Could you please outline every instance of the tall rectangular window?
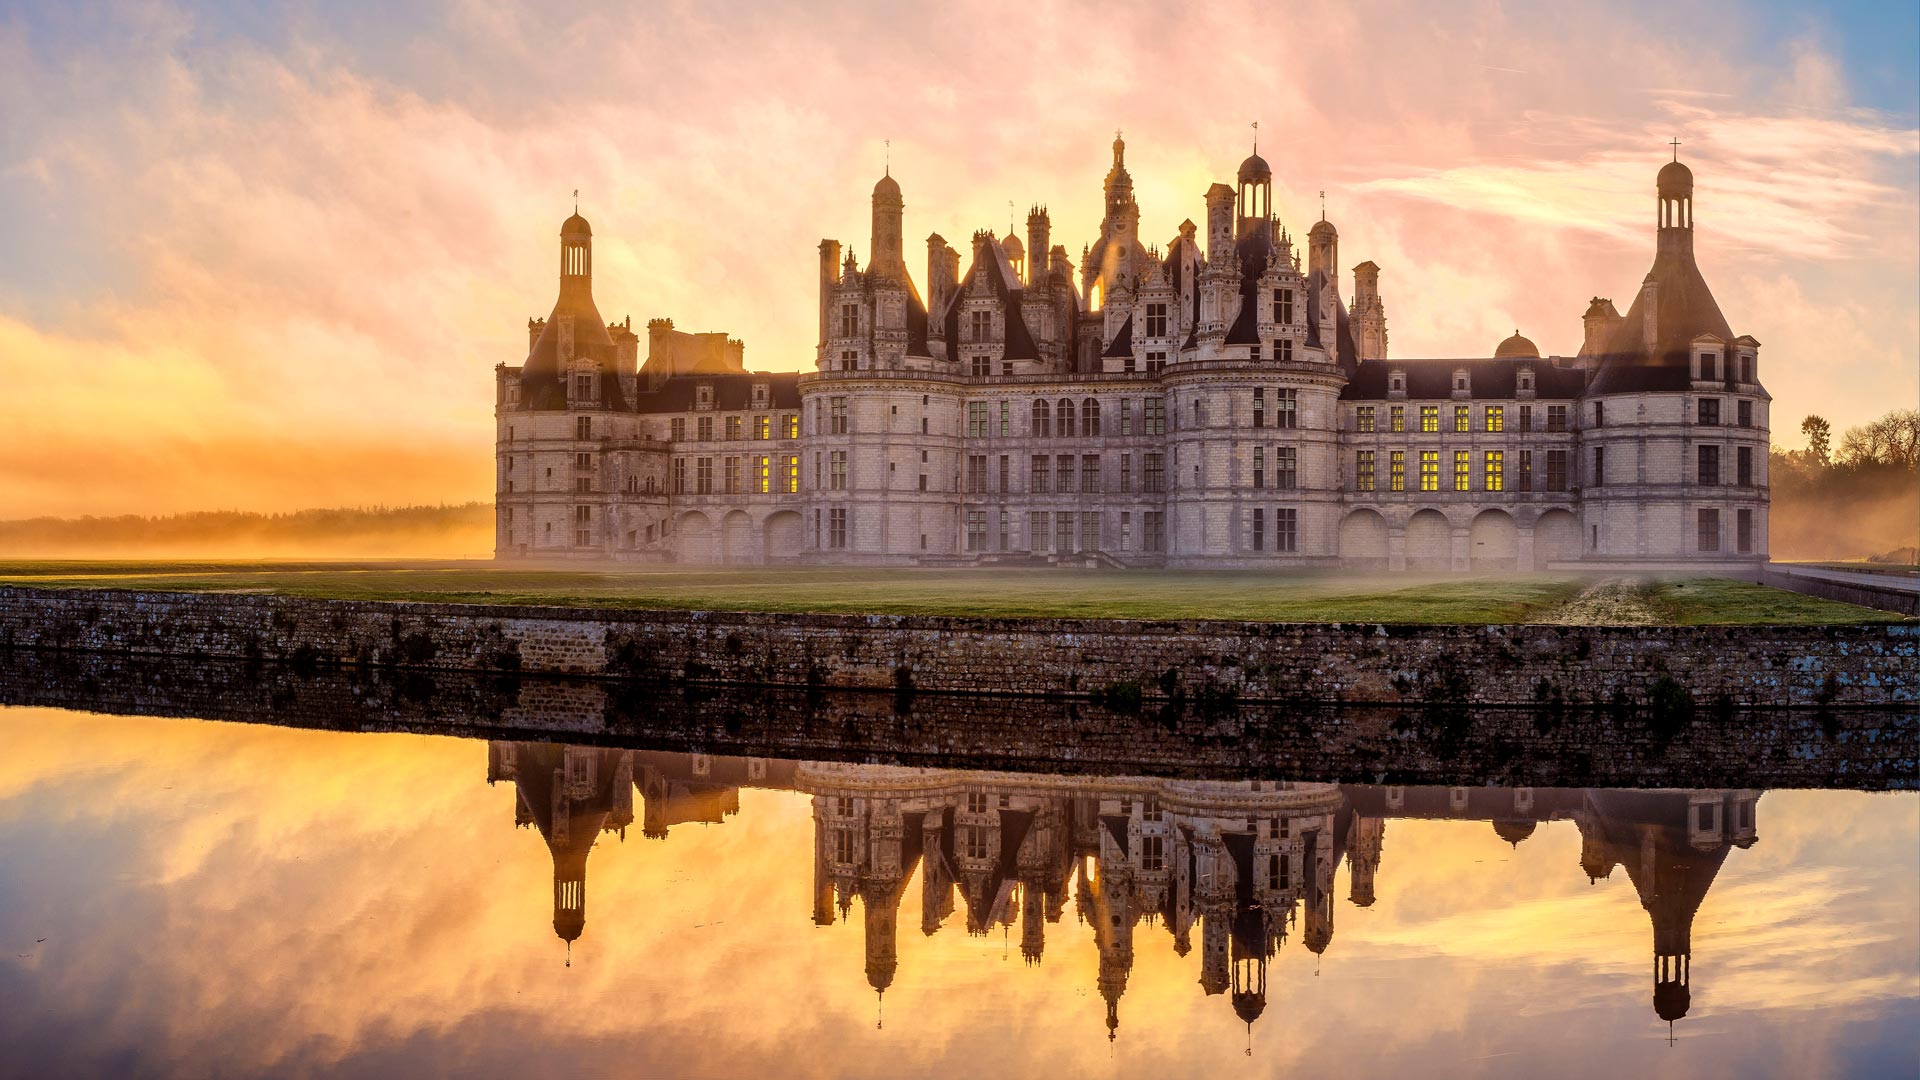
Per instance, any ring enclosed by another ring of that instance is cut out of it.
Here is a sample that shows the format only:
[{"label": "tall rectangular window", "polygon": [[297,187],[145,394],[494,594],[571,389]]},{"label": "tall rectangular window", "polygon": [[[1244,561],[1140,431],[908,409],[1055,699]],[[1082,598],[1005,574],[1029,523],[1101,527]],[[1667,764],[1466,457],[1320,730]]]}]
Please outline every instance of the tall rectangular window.
[{"label": "tall rectangular window", "polygon": [[1420,431],[1424,433],[1437,433],[1439,429],[1439,410],[1437,405],[1422,405],[1420,409]]},{"label": "tall rectangular window", "polygon": [[1143,435],[1161,435],[1165,433],[1165,401],[1160,398],[1148,398],[1143,400]]},{"label": "tall rectangular window", "polygon": [[1123,493],[1129,493],[1133,490],[1132,483],[1132,454],[1128,452],[1123,452],[1120,457],[1119,491]]},{"label": "tall rectangular window", "polygon": [[1273,316],[1272,321],[1281,325],[1291,325],[1294,320],[1294,294],[1291,288],[1274,289],[1273,298]]},{"label": "tall rectangular window", "polygon": [[1275,510],[1275,551],[1285,553],[1295,552],[1297,548],[1298,529],[1297,510],[1293,508],[1280,508]]},{"label": "tall rectangular window", "polygon": [[1168,330],[1168,305],[1164,303],[1151,303],[1146,305],[1146,336],[1150,338],[1163,338],[1167,336]]},{"label": "tall rectangular window", "polygon": [[1394,492],[1404,492],[1406,488],[1406,452],[1401,450],[1392,450],[1390,454],[1390,490]]},{"label": "tall rectangular window", "polygon": [[1074,550],[1073,536],[1075,519],[1075,515],[1070,512],[1057,512],[1055,516],[1055,550],[1060,553],[1067,553]]},{"label": "tall rectangular window", "polygon": [[686,440],[686,417],[675,417],[670,422],[670,440],[676,442],[682,442]]},{"label": "tall rectangular window", "polygon": [[1264,427],[1265,411],[1264,387],[1255,387],[1252,391],[1252,425],[1255,429]]},{"label": "tall rectangular window", "polygon": [[1275,479],[1275,488],[1281,490],[1291,490],[1297,487],[1297,447],[1275,447],[1274,465]]},{"label": "tall rectangular window", "polygon": [[1566,490],[1568,485],[1568,451],[1564,449],[1551,449],[1547,451],[1546,472],[1546,485],[1545,490],[1557,492]]},{"label": "tall rectangular window", "polygon": [[1470,451],[1458,450],[1454,452],[1453,471],[1453,491],[1467,491],[1471,489]]},{"label": "tall rectangular window", "polygon": [[1490,405],[1485,407],[1483,416],[1484,430],[1490,433],[1499,433],[1504,431],[1504,406]]},{"label": "tall rectangular window", "polygon": [[767,494],[771,492],[771,458],[766,455],[759,455],[754,460],[754,466],[753,489],[756,493]]},{"label": "tall rectangular window", "polygon": [[1718,485],[1720,481],[1719,447],[1715,445],[1702,445],[1697,447],[1697,482],[1702,485]]},{"label": "tall rectangular window", "polygon": [[988,489],[988,455],[980,454],[978,455],[968,455],[966,489],[969,493],[985,493]]},{"label": "tall rectangular window", "polygon": [[1516,491],[1529,492],[1533,490],[1533,452],[1529,450],[1520,450],[1518,454],[1518,466],[1516,480]]},{"label": "tall rectangular window", "polygon": [[1519,431],[1533,431],[1533,405],[1520,405],[1519,410]]},{"label": "tall rectangular window", "polygon": [[1102,550],[1101,517],[1098,511],[1082,511],[1079,516],[1080,532],[1080,550],[1097,551]]},{"label": "tall rectangular window", "polygon": [[1165,477],[1164,454],[1150,451],[1144,454],[1143,475],[1143,491],[1150,493],[1165,492]]},{"label": "tall rectangular window", "polygon": [[738,415],[725,417],[725,438],[729,441],[738,441],[744,438],[744,417]]},{"label": "tall rectangular window", "polygon": [[1552,432],[1565,432],[1567,428],[1568,407],[1563,404],[1547,406],[1547,431]]},{"label": "tall rectangular window", "polygon": [[1143,550],[1149,552],[1161,552],[1166,550],[1164,520],[1164,511],[1143,511],[1142,532]]},{"label": "tall rectangular window", "polygon": [[1753,423],[1753,403],[1749,400],[1739,400],[1737,404],[1737,424],[1741,427],[1751,427]]},{"label": "tall rectangular window", "polygon": [[1056,490],[1061,494],[1071,493],[1073,489],[1075,459],[1073,455],[1058,455],[1056,462]]},{"label": "tall rectangular window", "polygon": [[1738,554],[1750,554],[1753,550],[1753,511],[1749,509],[1738,509],[1736,513],[1736,540]]},{"label": "tall rectangular window", "polygon": [[1131,435],[1133,431],[1132,399],[1123,398],[1119,402],[1119,418],[1120,424],[1119,435]]},{"label": "tall rectangular window", "polygon": [[985,551],[987,546],[986,523],[986,510],[968,510],[966,517],[966,547],[969,552]]},{"label": "tall rectangular window", "polygon": [[741,458],[734,456],[729,456],[724,459],[724,492],[731,495],[741,493],[743,479]]},{"label": "tall rectangular window", "polygon": [[1274,344],[1275,352],[1275,358],[1282,363],[1291,363],[1294,357],[1294,341],[1290,338],[1281,338],[1276,340]]},{"label": "tall rectangular window", "polygon": [[1120,530],[1119,545],[1118,550],[1125,552],[1131,550],[1133,532],[1132,527],[1132,517],[1131,512],[1123,511],[1119,514]]},{"label": "tall rectangular window", "polygon": [[710,415],[697,418],[697,440],[704,442],[713,441],[713,419]]},{"label": "tall rectangular window", "polygon": [[673,488],[674,494],[687,494],[687,463],[685,458],[676,458],[673,462]]},{"label": "tall rectangular window", "polygon": [[834,549],[843,549],[847,547],[848,522],[848,511],[843,508],[837,508],[829,511],[829,546]]},{"label": "tall rectangular window", "polygon": [[1697,549],[1701,552],[1716,552],[1720,550],[1720,518],[1718,509],[1698,509],[1697,514]]},{"label": "tall rectangular window", "polygon": [[1394,405],[1390,407],[1390,432],[1399,433],[1405,432],[1406,428],[1405,406]]},{"label": "tall rectangular window", "polygon": [[1505,490],[1504,479],[1504,451],[1485,451],[1483,455],[1483,491],[1496,492]]},{"label": "tall rectangular window", "polygon": [[1251,550],[1258,552],[1264,550],[1265,534],[1265,510],[1260,508],[1254,508],[1251,512],[1250,545]]},{"label": "tall rectangular window", "polygon": [[858,336],[858,325],[859,307],[854,304],[844,304],[841,310],[841,338],[852,338]]},{"label": "tall rectangular window", "polygon": [[1001,454],[998,460],[998,489],[1002,494],[1012,490],[1010,468],[1011,455]]},{"label": "tall rectangular window", "polygon": [[1373,406],[1358,406],[1355,413],[1356,425],[1356,431],[1363,433],[1371,433],[1375,431],[1375,412]]},{"label": "tall rectangular window", "polygon": [[1721,401],[1717,398],[1700,398],[1697,403],[1697,423],[1701,425],[1716,426],[1720,424],[1720,411]]},{"label": "tall rectangular window", "polygon": [[1080,489],[1082,493],[1098,493],[1101,489],[1101,481],[1100,458],[1096,455],[1082,455],[1081,462],[1081,485]]},{"label": "tall rectangular window", "polygon": [[1376,451],[1370,450],[1356,451],[1356,490],[1366,492],[1374,491],[1376,486],[1375,467]]},{"label": "tall rectangular window", "polygon": [[1439,491],[1439,451],[1420,451],[1420,490],[1424,492]]},{"label": "tall rectangular window", "polygon": [[1003,400],[998,403],[999,433],[1001,437],[1011,436],[1011,403]]},{"label": "tall rectangular window", "polygon": [[845,434],[849,432],[848,399],[843,396],[829,398],[830,434]]},{"label": "tall rectangular window", "polygon": [[1736,483],[1740,486],[1751,486],[1753,482],[1752,475],[1752,451],[1750,447],[1743,446],[1736,448]]},{"label": "tall rectangular window", "polygon": [[1454,423],[1453,430],[1457,433],[1471,432],[1470,413],[1470,406],[1457,404],[1454,408]]},{"label": "tall rectangular window", "polygon": [[800,438],[800,418],[798,413],[783,415],[783,438],[790,440]]},{"label": "tall rectangular window", "polygon": [[1252,471],[1252,488],[1259,489],[1264,488],[1265,472],[1265,448],[1261,446],[1255,446],[1253,450]]},{"label": "tall rectangular window", "polygon": [[1297,399],[1298,391],[1287,387],[1277,391],[1275,427],[1286,429],[1293,429],[1297,427],[1298,404]]},{"label": "tall rectangular window", "polygon": [[1048,492],[1048,483],[1049,473],[1048,469],[1049,459],[1047,455],[1037,454],[1032,457],[1031,462],[1029,486],[1029,493],[1042,494]]},{"label": "tall rectangular window", "polygon": [[709,457],[701,457],[696,460],[696,493],[702,495],[711,494],[713,490],[713,459]]},{"label": "tall rectangular window", "polygon": [[1004,552],[1009,549],[1010,512],[1003,506],[998,512],[997,543],[997,550]]},{"label": "tall rectangular window", "polygon": [[1049,514],[1044,511],[1034,511],[1028,513],[1028,550],[1037,553],[1046,551],[1049,532]]},{"label": "tall rectangular window", "polygon": [[828,489],[836,491],[847,490],[847,451],[832,451],[829,456],[829,478]]},{"label": "tall rectangular window", "polygon": [[576,419],[576,438],[584,440],[593,438],[592,427],[592,416],[581,416]]},{"label": "tall rectangular window", "polygon": [[1606,482],[1605,455],[1605,447],[1594,447],[1592,458],[1592,470],[1589,482],[1596,486],[1603,486]]},{"label": "tall rectangular window", "polygon": [[772,439],[771,426],[771,417],[764,415],[754,417],[754,436],[756,440],[766,441]]},{"label": "tall rectangular window", "polygon": [[967,434],[969,438],[986,438],[989,434],[989,419],[988,404],[984,402],[969,402],[967,406]]}]

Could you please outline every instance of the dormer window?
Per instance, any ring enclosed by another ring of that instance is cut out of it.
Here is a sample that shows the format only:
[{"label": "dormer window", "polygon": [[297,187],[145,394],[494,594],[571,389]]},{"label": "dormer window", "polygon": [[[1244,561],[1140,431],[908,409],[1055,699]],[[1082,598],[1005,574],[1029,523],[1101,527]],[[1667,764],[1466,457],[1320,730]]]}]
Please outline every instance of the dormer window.
[{"label": "dormer window", "polygon": [[1698,356],[1695,375],[1696,379],[1704,381],[1719,381],[1721,377],[1719,363],[1719,354],[1714,351],[1702,351]]},{"label": "dormer window", "polygon": [[751,389],[751,400],[754,407],[764,407],[768,400],[769,394],[769,385],[764,383],[755,383]]},{"label": "dormer window", "polygon": [[713,397],[714,393],[712,384],[701,383],[696,386],[695,393],[695,403],[697,408],[704,409],[710,409],[713,405]]},{"label": "dormer window", "polygon": [[1522,372],[1518,377],[1518,388],[1523,391],[1528,391],[1532,390],[1532,377],[1531,373]]}]

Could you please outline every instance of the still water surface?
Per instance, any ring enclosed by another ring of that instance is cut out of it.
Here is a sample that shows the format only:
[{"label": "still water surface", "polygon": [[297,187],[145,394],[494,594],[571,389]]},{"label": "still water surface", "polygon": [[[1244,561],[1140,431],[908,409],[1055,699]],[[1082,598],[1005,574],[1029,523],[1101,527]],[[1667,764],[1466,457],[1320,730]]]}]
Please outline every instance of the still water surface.
[{"label": "still water surface", "polygon": [[813,763],[0,708],[0,1075],[145,1075],[1148,1076],[1422,1075],[1427,1076],[1914,1076],[1920,1064],[1920,796],[1798,791],[1439,788],[1043,776]]}]

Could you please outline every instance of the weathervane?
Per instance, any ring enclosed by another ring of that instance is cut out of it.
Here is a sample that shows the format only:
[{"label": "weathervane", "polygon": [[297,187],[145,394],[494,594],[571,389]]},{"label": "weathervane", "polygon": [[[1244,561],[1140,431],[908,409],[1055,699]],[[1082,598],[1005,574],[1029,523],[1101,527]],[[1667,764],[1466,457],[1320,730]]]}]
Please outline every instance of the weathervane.
[{"label": "weathervane", "polygon": [[884,153],[885,171],[885,176],[890,176],[890,138],[883,141],[885,149]]},{"label": "weathervane", "polygon": [[579,189],[574,189],[572,193],[574,200],[574,211],[577,216],[578,210]]},{"label": "weathervane", "polygon": [[1259,125],[1258,121],[1254,121],[1251,126],[1253,130],[1253,152],[1257,156],[1258,146],[1258,129]]},{"label": "weathervane", "polygon": [[1326,221],[1325,204],[1325,192],[1323,188],[1319,192],[1321,215],[1321,220]]}]

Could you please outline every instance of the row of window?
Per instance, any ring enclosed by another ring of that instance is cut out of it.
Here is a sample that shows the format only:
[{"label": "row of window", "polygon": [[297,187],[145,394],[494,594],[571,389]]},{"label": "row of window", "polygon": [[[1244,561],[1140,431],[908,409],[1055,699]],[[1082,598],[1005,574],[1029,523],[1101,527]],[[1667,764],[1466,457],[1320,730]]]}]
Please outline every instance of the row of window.
[{"label": "row of window", "polygon": [[691,479],[688,458],[675,458],[672,464],[672,490],[675,495],[745,494],[798,493],[799,487],[800,458],[796,455],[759,455],[750,457],[730,456],[720,459],[722,488],[715,492],[715,457],[692,458]]},{"label": "row of window", "polygon": [[[1702,508],[1697,511],[1697,551],[1704,553],[1721,552],[1723,543],[1721,513],[1720,509]],[[1754,531],[1753,510],[1745,508],[1736,510],[1734,543],[1736,552],[1740,554],[1749,554],[1753,553]]]},{"label": "row of window", "polygon": [[965,519],[965,550],[971,553],[1018,551],[1064,554],[1098,551],[1159,553],[1166,550],[1165,517],[1164,511],[1118,511],[1109,525],[1108,514],[1098,511],[1031,511],[1025,514],[1025,538],[1016,536],[1014,530],[1019,516],[1005,507],[994,511],[983,509],[968,510]]},{"label": "row of window", "polygon": [[[718,418],[722,421],[721,436],[725,441],[743,441],[749,437],[748,417],[740,415],[731,415]],[[768,415],[758,415],[751,418],[751,439],[765,441],[774,438],[776,418]],[[694,441],[714,441],[716,433],[716,416],[695,417]],[[777,418],[781,439],[798,439],[800,434],[799,414],[783,414]],[[686,417],[676,417],[671,420],[671,442],[688,442],[688,425]]]},{"label": "row of window", "polygon": [[[1474,466],[1472,451],[1459,450],[1452,452],[1449,486],[1443,490],[1500,492],[1508,489],[1506,451],[1496,450],[1481,451],[1480,487],[1473,486]],[[1408,450],[1387,451],[1387,476],[1383,488],[1379,476],[1379,452],[1372,450],[1356,451],[1354,477],[1355,490],[1366,492],[1381,490],[1403,492],[1408,490]],[[1442,491],[1442,451],[1418,451],[1415,460],[1418,469],[1416,490],[1424,492]],[[1545,450],[1545,473],[1540,491],[1562,491],[1567,489],[1569,452],[1564,449]],[[1535,491],[1534,450],[1517,451],[1513,491]]]},{"label": "row of window", "polygon": [[[1362,405],[1355,408],[1355,431],[1362,433],[1384,431],[1399,433],[1408,431],[1407,406],[1395,405],[1386,407],[1385,428],[1379,426],[1378,406]],[[1480,431],[1500,434],[1507,430],[1507,407],[1503,405],[1484,405],[1482,410]],[[1417,405],[1418,432],[1435,433],[1442,431],[1441,405]],[[1564,432],[1568,430],[1569,407],[1564,404],[1545,405],[1546,432]],[[1474,431],[1471,405],[1457,404],[1452,406],[1451,431],[1461,433]],[[1515,430],[1534,431],[1534,405],[1518,405]]]}]

